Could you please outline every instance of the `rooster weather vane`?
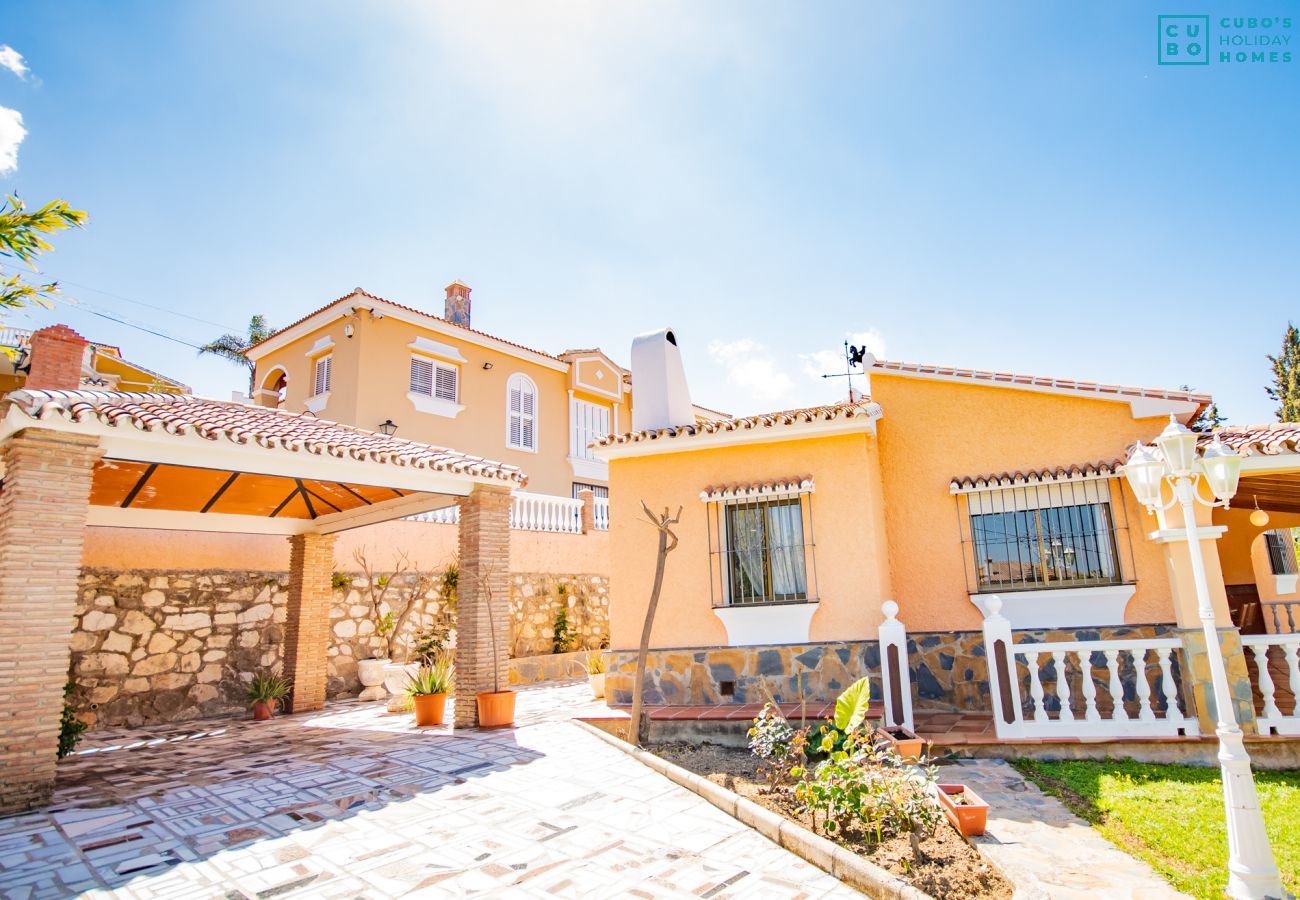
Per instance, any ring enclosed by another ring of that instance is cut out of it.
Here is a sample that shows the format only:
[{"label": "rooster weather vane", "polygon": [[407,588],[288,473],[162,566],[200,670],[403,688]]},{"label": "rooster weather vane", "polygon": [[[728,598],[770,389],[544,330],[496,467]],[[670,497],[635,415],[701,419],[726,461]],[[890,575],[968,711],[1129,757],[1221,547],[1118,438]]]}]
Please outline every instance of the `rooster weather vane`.
[{"label": "rooster weather vane", "polygon": [[846,372],[841,374],[824,374],[820,377],[825,379],[843,377],[848,379],[849,385],[848,393],[850,402],[855,401],[852,379],[854,372],[854,367],[863,367],[868,348],[865,344],[860,347],[849,344],[847,339],[844,343],[844,351],[846,363]]}]

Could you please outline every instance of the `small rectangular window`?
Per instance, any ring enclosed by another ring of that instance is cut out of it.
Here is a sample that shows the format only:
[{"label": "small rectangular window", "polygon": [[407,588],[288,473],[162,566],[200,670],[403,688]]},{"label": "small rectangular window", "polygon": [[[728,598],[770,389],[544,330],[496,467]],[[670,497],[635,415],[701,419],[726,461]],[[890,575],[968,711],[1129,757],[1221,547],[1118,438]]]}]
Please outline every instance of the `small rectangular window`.
[{"label": "small rectangular window", "polygon": [[456,403],[458,396],[458,371],[455,367],[442,365],[423,358],[412,358],[410,369],[410,392],[434,397]]},{"label": "small rectangular window", "polygon": [[331,390],[332,370],[332,355],[327,355],[316,359],[315,366],[313,390],[314,397],[327,393]]},{"label": "small rectangular window", "polygon": [[1265,532],[1266,545],[1272,574],[1277,575],[1292,575],[1297,574],[1296,544],[1291,529],[1281,529]]},{"label": "small rectangular window", "polygon": [[711,567],[711,590],[715,603],[727,606],[811,602],[817,599],[810,499],[811,493],[760,493],[743,498],[710,500],[708,504],[708,525]]}]

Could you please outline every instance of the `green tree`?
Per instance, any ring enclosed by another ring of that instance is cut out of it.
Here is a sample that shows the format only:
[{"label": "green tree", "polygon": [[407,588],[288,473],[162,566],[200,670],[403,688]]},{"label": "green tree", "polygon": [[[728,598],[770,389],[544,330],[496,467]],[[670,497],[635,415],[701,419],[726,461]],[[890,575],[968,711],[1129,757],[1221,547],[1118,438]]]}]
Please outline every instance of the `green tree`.
[{"label": "green tree", "polygon": [[248,349],[264,340],[276,330],[267,324],[265,316],[259,314],[251,317],[246,335],[224,334],[200,348],[199,354],[215,355],[247,368],[249,380],[249,398],[254,393],[255,363],[246,355]]},{"label": "green tree", "polygon": [[54,200],[34,211],[28,212],[23,202],[15,195],[8,195],[0,205],[0,316],[5,310],[23,307],[30,301],[47,307],[58,292],[58,283],[30,284],[21,273],[10,271],[13,264],[6,260],[19,260],[35,273],[35,257],[54,248],[41,237],[67,228],[83,226],[87,219],[87,212],[72,209],[64,200]]},{"label": "green tree", "polygon": [[1278,356],[1268,355],[1267,358],[1271,364],[1273,373],[1273,385],[1265,388],[1268,395],[1280,404],[1275,413],[1280,422],[1300,422],[1300,331],[1289,321]]},{"label": "green tree", "polygon": [[[1216,403],[1211,403],[1211,405],[1202,411],[1189,425],[1190,430],[1200,433],[1209,433],[1223,425],[1226,421],[1226,417],[1221,414]],[[1194,393],[1195,389],[1184,383],[1179,389]]]}]

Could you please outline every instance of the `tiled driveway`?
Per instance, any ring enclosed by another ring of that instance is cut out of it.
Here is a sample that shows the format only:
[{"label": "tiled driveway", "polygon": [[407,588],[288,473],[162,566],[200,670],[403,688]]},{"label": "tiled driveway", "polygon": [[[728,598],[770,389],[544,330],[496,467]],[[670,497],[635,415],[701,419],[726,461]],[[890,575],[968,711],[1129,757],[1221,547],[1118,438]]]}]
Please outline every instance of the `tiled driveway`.
[{"label": "tiled driveway", "polygon": [[96,735],[82,753],[63,762],[53,804],[38,812],[0,820],[0,890],[5,897],[60,896],[81,892],[134,897],[386,897],[413,893],[423,896],[608,896],[795,897],[858,896],[838,882],[566,720],[592,706],[585,683],[520,691],[518,728],[494,732],[415,731],[408,716],[388,716],[378,704],[336,704],[323,713],[262,723],[222,721]]}]

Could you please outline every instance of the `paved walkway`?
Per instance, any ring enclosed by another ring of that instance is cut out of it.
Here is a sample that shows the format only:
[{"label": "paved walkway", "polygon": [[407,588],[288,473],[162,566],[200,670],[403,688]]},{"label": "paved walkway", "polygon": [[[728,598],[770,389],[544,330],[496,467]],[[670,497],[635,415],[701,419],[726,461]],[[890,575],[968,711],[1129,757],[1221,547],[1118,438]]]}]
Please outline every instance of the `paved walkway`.
[{"label": "paved walkway", "polygon": [[961,760],[956,767],[941,767],[939,780],[964,782],[991,805],[986,835],[974,839],[984,854],[1016,885],[1016,899],[1090,900],[1097,897],[1154,900],[1182,897],[1148,865],[1122,851],[1072,813],[1057,799],[1043,793],[1002,760]]},{"label": "paved walkway", "polygon": [[851,897],[857,894],[703,801],[565,720],[595,706],[585,683],[519,691],[519,728],[492,732],[416,731],[409,716],[387,716],[381,704],[334,703],[324,713],[259,723],[226,720],[97,734],[62,765],[54,803],[38,812],[0,820],[0,892],[6,897],[89,895],[131,897],[390,897],[416,892],[421,896],[600,897]]}]

